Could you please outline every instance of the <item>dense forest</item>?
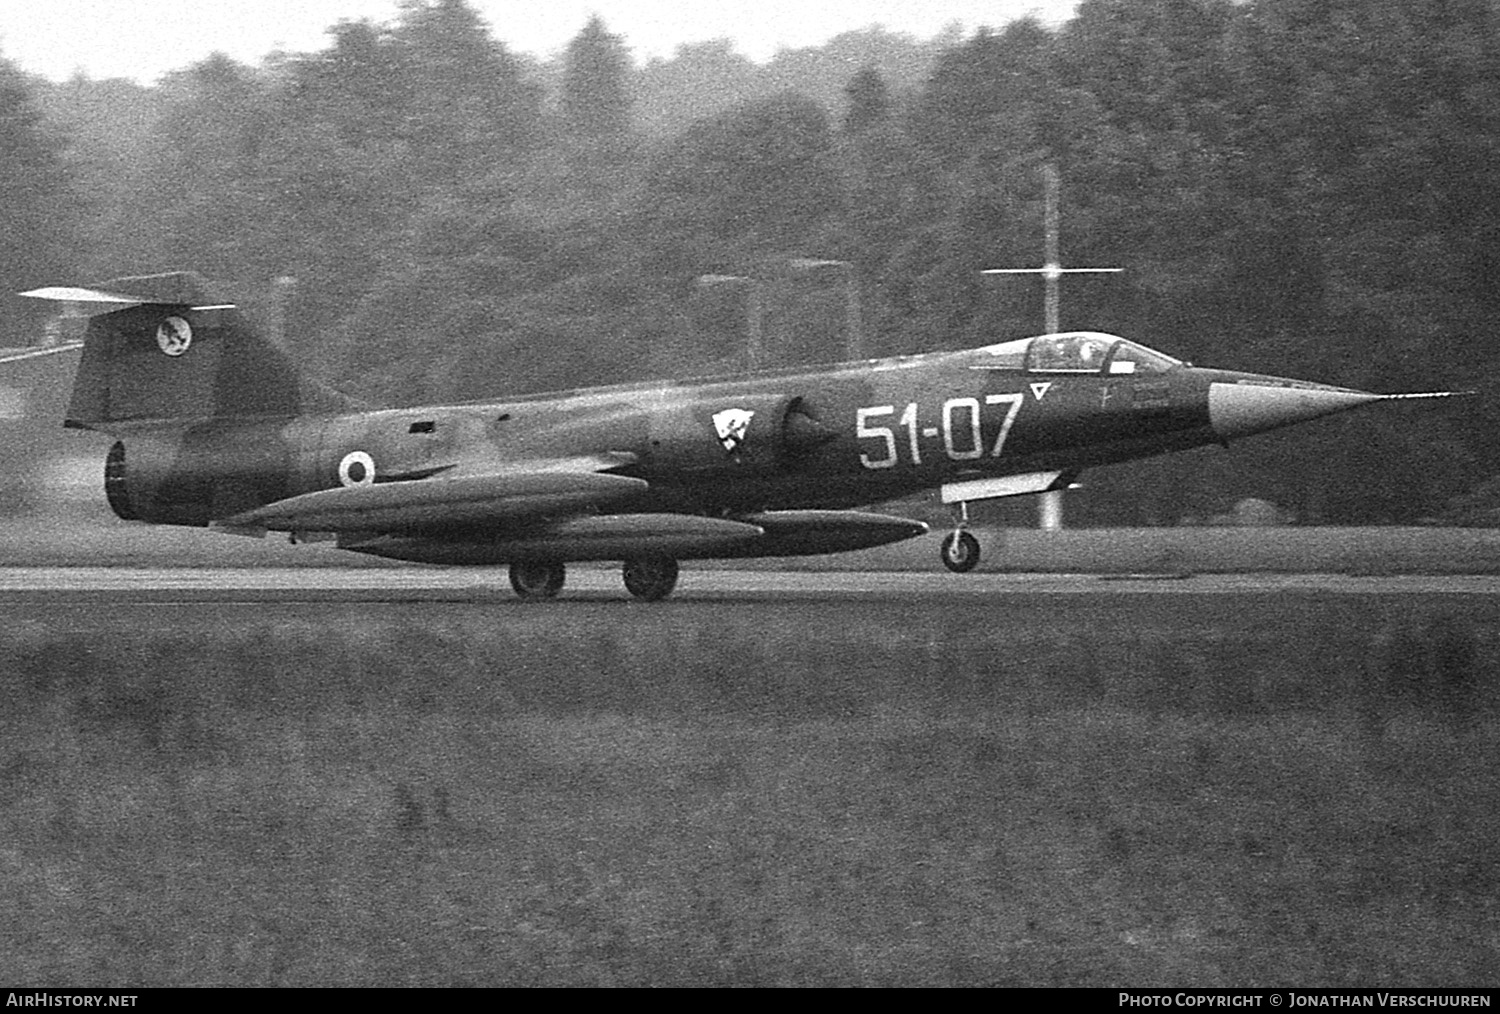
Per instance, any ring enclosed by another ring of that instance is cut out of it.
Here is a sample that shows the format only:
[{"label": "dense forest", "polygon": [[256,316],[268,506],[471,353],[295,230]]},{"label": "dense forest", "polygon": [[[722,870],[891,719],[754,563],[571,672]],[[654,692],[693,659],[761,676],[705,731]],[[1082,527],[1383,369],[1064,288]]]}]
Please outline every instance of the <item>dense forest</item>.
[{"label": "dense forest", "polygon": [[[754,65],[725,42],[697,44],[639,68],[603,20],[591,19],[557,59],[544,65],[510,52],[465,0],[408,0],[392,23],[337,23],[323,52],[277,54],[252,67],[215,55],[148,88],[120,80],[49,83],[0,64],[0,291],[182,267],[199,271],[266,320],[281,276],[297,280],[284,299],[285,341],[326,380],[392,405],[729,370],[743,366],[750,285],[705,285],[703,276],[753,278],[767,360],[782,365],[840,358],[851,338],[850,296],[858,302],[858,347],[868,355],[975,346],[1040,331],[1040,282],[979,272],[1040,262],[1044,165],[1062,174],[1063,262],[1125,268],[1064,283],[1063,326],[1115,331],[1191,361],[1379,390],[1475,387],[1482,396],[1449,406],[1392,406],[1213,451],[1100,471],[1070,509],[1073,520],[1164,524],[1221,513],[1242,496],[1267,498],[1304,523],[1500,518],[1500,449],[1496,445],[1500,234],[1500,8],[1491,0],[1090,0],[1055,30],[1031,20],[923,41],[870,28]],[[12,343],[38,323],[19,299],[5,302],[0,330]]]}]

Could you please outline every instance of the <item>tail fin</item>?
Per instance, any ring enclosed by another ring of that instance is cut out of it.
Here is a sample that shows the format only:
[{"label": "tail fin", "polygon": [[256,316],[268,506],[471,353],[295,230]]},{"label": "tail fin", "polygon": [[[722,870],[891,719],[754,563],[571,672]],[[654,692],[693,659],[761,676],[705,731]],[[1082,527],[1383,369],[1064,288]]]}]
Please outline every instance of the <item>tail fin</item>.
[{"label": "tail fin", "polygon": [[120,278],[89,288],[54,288],[34,290],[22,295],[68,302],[92,316],[85,334],[84,348],[65,422],[68,427],[109,431],[117,424],[145,424],[175,420],[260,416],[291,417],[304,414],[347,411],[358,404],[302,375],[286,353],[258,334],[235,306],[213,297],[201,277],[187,271],[162,274]]}]

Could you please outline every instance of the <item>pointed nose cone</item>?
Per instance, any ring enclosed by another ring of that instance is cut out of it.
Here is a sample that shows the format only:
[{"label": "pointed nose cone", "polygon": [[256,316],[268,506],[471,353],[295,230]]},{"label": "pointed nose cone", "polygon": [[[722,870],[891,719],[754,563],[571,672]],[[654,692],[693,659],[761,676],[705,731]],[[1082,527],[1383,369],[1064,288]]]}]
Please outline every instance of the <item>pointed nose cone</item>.
[{"label": "pointed nose cone", "polygon": [[1361,391],[1259,377],[1248,377],[1232,382],[1213,382],[1209,391],[1209,413],[1212,429],[1220,439],[1226,440],[1279,428],[1384,400],[1384,396]]}]

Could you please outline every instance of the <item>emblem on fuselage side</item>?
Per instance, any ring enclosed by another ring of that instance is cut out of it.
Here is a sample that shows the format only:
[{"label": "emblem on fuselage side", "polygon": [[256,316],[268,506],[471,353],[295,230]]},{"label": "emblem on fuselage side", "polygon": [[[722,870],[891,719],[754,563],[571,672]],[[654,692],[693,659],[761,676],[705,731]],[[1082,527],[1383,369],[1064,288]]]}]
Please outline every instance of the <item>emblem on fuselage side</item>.
[{"label": "emblem on fuselage side", "polygon": [[191,345],[193,335],[191,325],[183,318],[173,316],[165,319],[159,326],[156,333],[157,344],[163,353],[172,357],[178,357],[185,353]]},{"label": "emblem on fuselage side", "polygon": [[736,409],[723,410],[713,415],[712,420],[719,439],[728,454],[732,454],[738,451],[745,439],[748,428],[755,414],[754,410]]}]

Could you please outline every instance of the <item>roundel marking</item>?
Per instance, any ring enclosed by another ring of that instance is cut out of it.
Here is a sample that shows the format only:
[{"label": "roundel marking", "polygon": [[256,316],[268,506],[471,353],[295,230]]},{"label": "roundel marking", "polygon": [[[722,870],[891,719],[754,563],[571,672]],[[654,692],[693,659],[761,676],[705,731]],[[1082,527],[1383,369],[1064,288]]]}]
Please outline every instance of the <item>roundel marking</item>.
[{"label": "roundel marking", "polygon": [[156,333],[156,339],[159,347],[164,354],[173,357],[180,356],[186,352],[191,344],[193,336],[191,325],[184,318],[172,316],[165,319],[159,326]]},{"label": "roundel marking", "polygon": [[338,467],[338,477],[341,484],[346,487],[370,485],[374,482],[376,474],[375,464],[371,455],[363,451],[353,451],[343,457]]}]

